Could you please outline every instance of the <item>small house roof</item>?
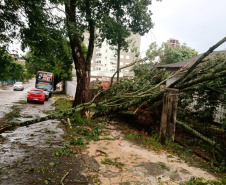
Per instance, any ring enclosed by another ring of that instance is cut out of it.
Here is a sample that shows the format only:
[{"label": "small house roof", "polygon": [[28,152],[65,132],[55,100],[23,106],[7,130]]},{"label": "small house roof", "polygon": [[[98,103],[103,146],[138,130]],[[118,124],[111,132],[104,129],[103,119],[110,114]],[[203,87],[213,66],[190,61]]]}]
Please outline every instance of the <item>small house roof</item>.
[{"label": "small house roof", "polygon": [[[192,58],[188,59],[175,63],[168,64],[156,66],[157,68],[161,68],[176,69],[184,67],[186,64],[188,68],[189,67],[193,65],[204,53],[203,53],[201,54],[200,54]],[[226,50],[221,50],[223,51],[214,51],[207,56],[204,60],[206,60],[210,57],[211,57],[219,53],[224,53],[226,56]]]}]

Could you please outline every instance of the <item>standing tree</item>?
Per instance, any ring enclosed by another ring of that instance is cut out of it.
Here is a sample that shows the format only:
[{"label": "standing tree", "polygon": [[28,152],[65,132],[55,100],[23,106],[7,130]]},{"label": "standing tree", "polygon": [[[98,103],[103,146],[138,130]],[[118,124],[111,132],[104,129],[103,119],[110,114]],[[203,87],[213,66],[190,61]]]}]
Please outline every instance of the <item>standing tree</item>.
[{"label": "standing tree", "polygon": [[119,81],[119,77],[120,51],[123,50],[127,51],[131,41],[129,38],[131,34],[137,34],[143,35],[149,31],[153,27],[153,23],[151,21],[151,13],[148,9],[148,5],[152,4],[150,0],[134,1],[126,1],[116,0],[112,2],[112,12],[109,17],[108,15],[103,17],[103,24],[100,31],[101,40],[107,39],[108,43],[113,46],[116,46],[117,60],[117,81]]},{"label": "standing tree", "polygon": [[[139,33],[142,35],[150,30],[153,25],[152,25],[150,17],[151,13],[149,12],[147,6],[152,3],[150,0],[146,0],[108,1],[92,0],[94,1],[86,0],[77,1],[75,0],[68,0],[65,4],[66,19],[72,54],[75,65],[78,85],[77,83],[76,96],[73,105],[74,106],[88,101],[88,97],[90,77],[90,73],[91,61],[93,53],[95,38],[95,28],[99,29],[100,34],[103,38],[109,39],[111,44],[117,46],[118,53],[118,57],[120,57],[119,51],[124,47],[126,48],[127,46],[126,38],[130,35],[129,32],[135,33]],[[85,59],[81,46],[83,35],[85,31],[89,33],[89,42],[87,56]]]},{"label": "standing tree", "polygon": [[15,62],[15,58],[14,60],[11,55],[8,52],[5,47],[0,47],[0,67],[1,65],[0,72],[0,81],[4,81],[13,80],[20,80],[20,81],[24,80],[24,71],[25,73],[24,67],[23,65]]},{"label": "standing tree", "polygon": [[[76,94],[73,106],[86,102],[90,99],[88,97],[90,78],[91,61],[93,53],[94,46],[97,36],[95,31],[99,30],[101,34],[99,35],[111,40],[113,45],[115,45],[119,48],[118,51],[123,48],[127,48],[126,37],[127,39],[130,33],[138,33],[142,35],[146,33],[151,29],[153,25],[150,18],[151,14],[147,7],[151,4],[151,0],[111,0],[107,1],[97,0],[47,0],[38,0],[34,2],[33,1],[21,0],[13,1],[3,0],[11,5],[15,5],[25,18],[20,20],[28,21],[24,24],[25,28],[21,32],[24,41],[23,48],[27,46],[38,54],[41,52],[49,53],[49,41],[52,46],[60,43],[60,36],[66,36],[62,31],[66,28],[67,32],[67,38],[69,39],[72,56],[75,66],[77,78],[77,85]],[[82,48],[84,33],[89,33],[89,39],[88,50],[86,54]],[[104,28],[108,25],[114,25],[114,35],[109,36],[113,30]],[[64,6],[66,20],[63,20],[62,10],[62,6]],[[115,38],[113,37],[122,32],[119,37]]]}]

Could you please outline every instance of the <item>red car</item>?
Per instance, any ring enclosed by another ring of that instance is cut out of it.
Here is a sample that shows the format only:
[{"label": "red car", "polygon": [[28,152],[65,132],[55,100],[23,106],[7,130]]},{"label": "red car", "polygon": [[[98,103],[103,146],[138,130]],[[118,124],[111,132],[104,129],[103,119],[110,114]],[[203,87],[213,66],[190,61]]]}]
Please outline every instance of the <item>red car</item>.
[{"label": "red car", "polygon": [[43,104],[44,104],[45,98],[45,94],[43,90],[41,89],[31,89],[28,93],[27,97],[27,101],[28,103],[32,101],[41,102]]}]

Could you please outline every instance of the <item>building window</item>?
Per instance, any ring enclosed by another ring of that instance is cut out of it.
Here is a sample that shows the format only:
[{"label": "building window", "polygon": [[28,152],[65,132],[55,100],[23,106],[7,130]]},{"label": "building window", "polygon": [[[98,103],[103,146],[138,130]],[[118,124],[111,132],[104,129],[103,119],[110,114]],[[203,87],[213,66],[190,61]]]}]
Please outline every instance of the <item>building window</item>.
[{"label": "building window", "polygon": [[129,65],[128,61],[125,65]]},{"label": "building window", "polygon": [[120,55],[120,58],[123,59],[124,57],[124,55]]},{"label": "building window", "polygon": [[125,73],[129,73],[129,71],[127,70],[125,70]]},{"label": "building window", "polygon": [[110,46],[111,51],[112,50],[116,50],[115,49],[113,46]]},{"label": "building window", "polygon": [[101,71],[101,68],[99,67],[95,67],[96,72],[97,71]]},{"label": "building window", "polygon": [[126,56],[126,59],[130,59],[130,56]]},{"label": "building window", "polygon": [[93,63],[93,60],[91,60],[91,63]]},{"label": "building window", "polygon": [[93,67],[91,67],[91,71],[93,71]]},{"label": "building window", "polygon": [[120,62],[120,66],[124,65],[123,64],[123,62]]},{"label": "building window", "polygon": [[115,54],[111,54],[111,58],[115,58],[117,56]]},{"label": "building window", "polygon": [[116,62],[112,61],[110,61],[111,66],[112,65],[116,65]]},{"label": "building window", "polygon": [[97,58],[101,58],[101,53],[97,53],[96,56]]},{"label": "building window", "polygon": [[97,60],[95,63],[101,64],[101,60]]},{"label": "building window", "polygon": [[115,72],[117,70],[115,69],[110,69],[110,72]]}]

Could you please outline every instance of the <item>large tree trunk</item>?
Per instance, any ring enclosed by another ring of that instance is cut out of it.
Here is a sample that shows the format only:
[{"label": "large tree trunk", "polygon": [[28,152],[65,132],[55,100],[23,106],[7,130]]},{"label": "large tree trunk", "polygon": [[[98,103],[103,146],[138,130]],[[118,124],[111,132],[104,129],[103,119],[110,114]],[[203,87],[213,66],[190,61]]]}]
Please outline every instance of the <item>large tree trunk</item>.
[{"label": "large tree trunk", "polygon": [[88,74],[89,72],[82,69],[82,66],[81,69],[76,69],[77,81],[77,85],[75,98],[73,103],[73,107],[74,107],[82,103],[88,102],[89,100],[89,89],[90,79],[90,75]]},{"label": "large tree trunk", "polygon": [[70,42],[71,49],[76,71],[77,81],[77,85],[75,97],[73,104],[73,108],[74,107],[80,104],[85,103],[89,101],[89,93],[90,75],[91,61],[93,53],[94,45],[94,24],[91,15],[89,0],[86,0],[86,12],[87,16],[86,20],[89,26],[88,27],[89,34],[90,36],[87,55],[86,59],[85,56],[81,46],[82,42],[80,38],[79,31],[77,30],[78,28],[76,17],[76,0],[69,0],[65,5],[66,19],[67,17],[68,34]]},{"label": "large tree trunk", "polygon": [[117,53],[117,83],[119,81],[120,69],[119,70],[120,66],[120,47],[118,44]]}]

